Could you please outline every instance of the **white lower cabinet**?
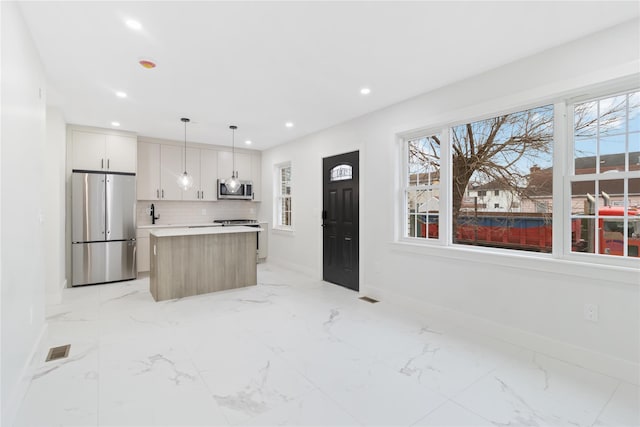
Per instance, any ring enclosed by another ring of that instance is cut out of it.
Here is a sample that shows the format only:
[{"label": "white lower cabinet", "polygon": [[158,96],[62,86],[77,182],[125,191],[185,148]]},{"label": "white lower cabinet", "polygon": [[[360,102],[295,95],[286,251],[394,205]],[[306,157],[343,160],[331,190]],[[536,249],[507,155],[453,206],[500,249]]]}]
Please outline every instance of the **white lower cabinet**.
[{"label": "white lower cabinet", "polygon": [[257,258],[262,261],[266,260],[268,253],[268,242],[269,224],[266,222],[259,222],[260,227],[264,230],[258,233],[258,254]]},{"label": "white lower cabinet", "polygon": [[150,260],[149,237],[149,229],[137,229],[137,238],[136,236],[137,244],[136,246],[137,250],[137,272],[146,272],[150,270]]}]

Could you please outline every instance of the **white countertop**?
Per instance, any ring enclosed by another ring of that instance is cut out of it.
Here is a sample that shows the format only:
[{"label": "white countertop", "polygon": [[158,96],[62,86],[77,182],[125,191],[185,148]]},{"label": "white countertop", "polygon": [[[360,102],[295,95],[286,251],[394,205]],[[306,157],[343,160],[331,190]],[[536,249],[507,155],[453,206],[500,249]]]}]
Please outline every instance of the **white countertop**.
[{"label": "white countertop", "polygon": [[176,224],[164,224],[142,225],[136,227],[139,229],[147,229],[170,228],[178,228],[201,227],[219,227],[222,225],[218,223],[209,222],[205,223],[196,223],[186,224],[182,223]]},{"label": "white countertop", "polygon": [[197,227],[195,228],[181,227],[153,229],[149,234],[158,237],[173,237],[197,235],[222,234],[235,233],[260,232],[264,230],[258,227],[238,226],[226,226],[224,227]]}]

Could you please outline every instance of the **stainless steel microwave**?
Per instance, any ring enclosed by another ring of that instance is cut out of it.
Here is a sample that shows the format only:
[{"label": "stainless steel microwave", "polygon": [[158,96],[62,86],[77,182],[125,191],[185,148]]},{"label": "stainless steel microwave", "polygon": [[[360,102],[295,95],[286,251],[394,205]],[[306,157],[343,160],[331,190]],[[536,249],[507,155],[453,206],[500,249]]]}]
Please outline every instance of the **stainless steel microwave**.
[{"label": "stainless steel microwave", "polygon": [[253,200],[254,195],[253,190],[253,185],[252,181],[244,180],[246,181],[240,180],[240,189],[235,193],[231,193],[227,188],[225,179],[218,179],[217,188],[217,196],[218,200],[222,199],[241,200]]}]

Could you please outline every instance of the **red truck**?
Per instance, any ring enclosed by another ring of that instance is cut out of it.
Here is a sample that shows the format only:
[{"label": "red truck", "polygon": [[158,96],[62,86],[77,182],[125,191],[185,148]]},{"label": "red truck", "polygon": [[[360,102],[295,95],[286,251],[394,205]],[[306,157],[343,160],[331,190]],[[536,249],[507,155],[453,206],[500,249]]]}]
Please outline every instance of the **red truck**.
[{"label": "red truck", "polygon": [[[551,252],[552,242],[552,227],[550,214],[482,212],[475,215],[459,215],[454,242],[459,243],[483,246],[499,247],[540,252]],[[624,240],[624,207],[604,206],[599,209],[598,226],[597,253],[622,256]],[[591,215],[572,219],[572,251],[593,253],[596,243],[593,224],[595,216]],[[629,208],[627,220],[627,253],[629,257],[639,257],[640,239],[640,211],[636,208]],[[438,238],[438,214],[429,214],[428,218],[424,215],[418,217],[420,237]]]},{"label": "red truck", "polygon": [[[614,206],[603,206],[598,211],[598,237],[597,241],[598,249],[597,253],[621,256],[624,255],[624,207]],[[596,242],[592,225],[594,220],[594,216],[586,217],[574,218],[572,222],[572,245],[574,251],[593,253]],[[640,239],[640,211],[636,208],[628,208],[628,212],[626,233],[627,237],[627,249],[629,257],[639,257]]]}]

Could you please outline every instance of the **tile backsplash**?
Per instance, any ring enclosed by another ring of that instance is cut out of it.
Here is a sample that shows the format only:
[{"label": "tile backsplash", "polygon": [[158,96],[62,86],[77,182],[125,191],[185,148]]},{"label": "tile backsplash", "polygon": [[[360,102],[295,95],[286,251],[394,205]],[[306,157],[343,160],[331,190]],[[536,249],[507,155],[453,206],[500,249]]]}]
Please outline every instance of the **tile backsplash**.
[{"label": "tile backsplash", "polygon": [[257,219],[258,215],[259,203],[247,201],[223,201],[207,202],[185,201],[149,201],[137,200],[137,226],[146,225],[151,225],[150,207],[153,202],[156,215],[161,217],[156,220],[156,224],[191,224],[206,223],[221,219]]}]

